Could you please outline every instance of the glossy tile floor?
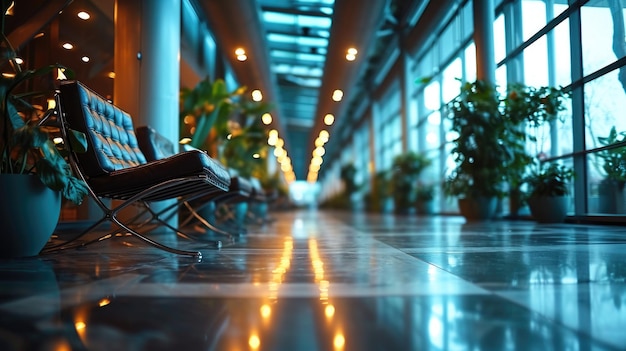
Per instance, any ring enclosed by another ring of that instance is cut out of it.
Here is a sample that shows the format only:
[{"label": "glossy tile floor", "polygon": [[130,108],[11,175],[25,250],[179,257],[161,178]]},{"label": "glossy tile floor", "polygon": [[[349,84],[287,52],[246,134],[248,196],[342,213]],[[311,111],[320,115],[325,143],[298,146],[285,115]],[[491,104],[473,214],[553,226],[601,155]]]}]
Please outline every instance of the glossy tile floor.
[{"label": "glossy tile floor", "polygon": [[304,210],[272,213],[273,223],[252,228],[234,243],[217,250],[204,247],[202,243],[170,238],[170,243],[184,248],[200,248],[203,254],[202,262],[154,249],[131,238],[115,238],[80,249],[45,255],[38,258],[0,261],[0,350],[314,350],[626,350],[626,227],[569,224],[541,225],[526,221],[496,221],[466,224],[461,217],[405,217]]}]

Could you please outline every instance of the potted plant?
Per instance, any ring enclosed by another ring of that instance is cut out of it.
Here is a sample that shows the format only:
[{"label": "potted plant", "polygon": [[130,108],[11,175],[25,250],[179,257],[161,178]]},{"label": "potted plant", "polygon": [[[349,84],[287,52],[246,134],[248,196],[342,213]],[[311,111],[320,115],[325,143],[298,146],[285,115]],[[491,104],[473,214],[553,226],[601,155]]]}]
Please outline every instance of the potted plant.
[{"label": "potted plant", "polygon": [[418,214],[428,215],[434,213],[434,204],[435,188],[433,184],[426,184],[419,182],[416,188],[415,197],[415,204],[416,210]]},{"label": "potted plant", "polygon": [[366,205],[368,210],[375,212],[389,213],[393,211],[393,191],[391,179],[391,170],[383,170],[378,172],[372,177],[371,188],[368,196],[366,196]]},{"label": "potted plant", "polygon": [[[595,154],[596,158],[602,161],[601,169],[606,177],[600,182],[598,191],[599,195],[599,212],[604,213],[624,213],[624,186],[626,183],[626,147],[607,148]],[[606,137],[598,137],[597,139],[601,146],[606,147],[618,143],[624,143],[626,140],[626,132],[617,132],[614,125]]]},{"label": "potted plant", "polygon": [[343,196],[345,200],[346,207],[352,209],[357,209],[359,205],[358,201],[355,197],[361,186],[356,179],[357,170],[353,163],[348,163],[341,166],[340,177],[344,187],[343,190]]},{"label": "potted plant", "polygon": [[527,192],[528,196],[527,200],[532,217],[537,221],[543,223],[552,223],[563,222],[566,216],[567,210],[567,196],[569,192],[568,188],[569,182],[574,178],[574,173],[572,168],[555,162],[549,162],[535,164],[530,173],[524,181],[527,186]]},{"label": "potted plant", "polygon": [[[71,168],[58,148],[52,141],[49,132],[52,128],[42,124],[52,115],[50,110],[46,116],[42,108],[30,102],[41,97],[45,92],[23,89],[27,82],[34,86],[36,78],[46,77],[64,67],[57,65],[52,65],[38,69],[25,69],[16,61],[17,55],[4,32],[5,12],[12,2],[2,0],[2,29],[0,33],[0,48],[3,58],[0,67],[3,73],[0,77],[0,151],[0,192],[3,200],[0,222],[5,225],[0,252],[0,256],[32,256],[37,255],[49,239],[58,222],[60,212],[61,196],[79,204],[87,193],[86,184],[72,175]],[[86,148],[85,136],[75,133],[70,133],[69,137],[78,150]]]},{"label": "potted plant", "polygon": [[481,80],[464,83],[458,96],[447,104],[448,118],[452,123],[451,130],[457,134],[452,151],[456,167],[446,179],[443,185],[444,194],[458,197],[460,213],[468,220],[490,219],[494,216],[497,200],[505,196],[509,171],[508,167],[514,162],[520,141],[520,134],[511,132],[517,126],[503,114],[501,107],[501,99],[495,85]]},{"label": "potted plant", "polygon": [[[219,160],[224,166],[236,171],[240,176],[249,177],[259,173],[261,168],[266,167],[267,143],[267,136],[265,130],[260,123],[260,117],[271,108],[267,103],[248,101],[244,95],[247,89],[244,85],[230,91],[223,79],[212,80],[208,77],[200,81],[193,89],[183,88],[180,92],[180,110],[181,132],[183,139],[188,139],[185,144],[194,148],[206,150],[210,156]],[[248,210],[248,204],[243,201],[233,205],[241,218]],[[213,216],[214,206],[205,206],[201,212],[202,217],[209,218]]]},{"label": "potted plant", "polygon": [[537,87],[528,86],[520,83],[512,83],[507,88],[507,95],[503,102],[503,113],[511,125],[506,131],[512,135],[506,140],[510,141],[509,146],[512,156],[511,161],[507,166],[507,174],[509,190],[510,215],[514,217],[524,201],[520,188],[523,182],[528,165],[532,163],[533,157],[527,153],[527,149],[529,142],[536,146],[535,155],[541,154],[543,150],[538,135],[541,128],[550,124],[558,119],[558,112],[564,110],[564,101],[570,94],[563,89],[549,86]]},{"label": "potted plant", "polygon": [[392,164],[392,173],[391,178],[395,212],[404,214],[410,212],[416,200],[415,197],[420,175],[424,169],[431,165],[432,162],[425,154],[412,151],[407,151],[394,157]]}]

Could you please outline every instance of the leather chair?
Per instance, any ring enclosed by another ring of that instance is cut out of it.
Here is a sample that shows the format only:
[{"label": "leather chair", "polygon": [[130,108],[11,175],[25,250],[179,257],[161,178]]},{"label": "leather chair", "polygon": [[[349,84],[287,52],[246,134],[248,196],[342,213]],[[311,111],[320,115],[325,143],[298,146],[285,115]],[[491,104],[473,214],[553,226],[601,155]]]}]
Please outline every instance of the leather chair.
[{"label": "leather chair", "polygon": [[[222,165],[201,151],[190,151],[180,152],[158,160],[148,161],[139,147],[131,116],[78,81],[64,81],[60,85],[57,97],[57,113],[66,141],[70,129],[85,133],[88,145],[87,152],[83,153],[72,152],[70,143],[66,142],[66,146],[70,149],[70,164],[79,177],[86,182],[91,197],[104,213],[102,218],[77,236],[65,243],[45,248],[44,253],[71,247],[80,238],[106,221],[111,221],[133,236],[148,244],[168,252],[202,258],[201,252],[193,250],[183,250],[162,244],[140,233],[136,226],[118,217],[119,211],[137,202],[149,208],[149,202],[203,196],[216,196],[228,191],[230,183],[230,175]],[[121,200],[113,205],[105,205],[103,199]],[[222,242],[216,241],[215,246],[220,247]]]}]

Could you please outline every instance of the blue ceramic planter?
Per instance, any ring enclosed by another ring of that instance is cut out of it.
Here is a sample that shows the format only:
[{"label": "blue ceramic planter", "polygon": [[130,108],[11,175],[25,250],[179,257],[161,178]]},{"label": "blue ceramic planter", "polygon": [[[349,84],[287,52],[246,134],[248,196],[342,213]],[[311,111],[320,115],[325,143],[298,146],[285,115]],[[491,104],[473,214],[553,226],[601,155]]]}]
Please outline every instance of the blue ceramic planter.
[{"label": "blue ceramic planter", "polygon": [[13,174],[0,174],[0,201],[2,208],[0,212],[0,222],[2,226],[2,232],[0,236],[0,257],[28,257],[38,255],[53,233],[59,220],[61,205],[61,199],[60,192],[51,190],[42,183],[37,176]]}]

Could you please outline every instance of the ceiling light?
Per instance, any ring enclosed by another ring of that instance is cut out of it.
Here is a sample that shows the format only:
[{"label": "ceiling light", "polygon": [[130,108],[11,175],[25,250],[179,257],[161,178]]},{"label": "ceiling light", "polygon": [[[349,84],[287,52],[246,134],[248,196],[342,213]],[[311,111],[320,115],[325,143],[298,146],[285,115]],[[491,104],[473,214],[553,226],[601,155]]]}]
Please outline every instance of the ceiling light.
[{"label": "ceiling light", "polygon": [[262,122],[266,125],[268,125],[272,123],[272,118],[271,114],[267,113],[264,113],[262,116]]},{"label": "ceiling light", "polygon": [[356,48],[351,47],[351,48],[348,49],[346,55],[346,60],[351,61],[352,61],[356,60],[356,56],[358,52]]},{"label": "ceiling light", "polygon": [[342,100],[343,96],[343,91],[339,89],[337,89],[333,92],[332,99],[337,102],[338,102]]},{"label": "ceiling light", "polygon": [[263,98],[262,93],[260,90],[256,89],[251,92],[252,99],[257,102],[262,101]]},{"label": "ceiling light", "polygon": [[16,57],[15,60],[16,63],[20,65],[24,63],[23,59],[19,57]]},{"label": "ceiling light", "polygon": [[77,14],[77,15],[80,19],[85,20],[89,19],[90,18],[90,14],[84,11],[82,11]]},{"label": "ceiling light", "polygon": [[237,58],[237,60],[242,61],[242,62],[247,60],[247,56],[245,50],[242,48],[238,48],[235,50],[235,54]]},{"label": "ceiling light", "polygon": [[65,43],[61,46],[65,49],[69,50],[73,49],[73,45],[70,43]]},{"label": "ceiling light", "polygon": [[116,78],[115,77],[115,72],[109,72],[107,76],[112,79]]},{"label": "ceiling light", "polygon": [[255,153],[251,156],[255,159],[259,159],[260,158],[260,154],[259,153]]},{"label": "ceiling light", "polygon": [[325,142],[328,142],[329,138],[329,132],[325,130],[321,130],[319,134],[319,138]]},{"label": "ceiling light", "polygon": [[90,58],[87,56],[83,56],[81,59],[82,61],[86,63],[90,61]]},{"label": "ceiling light", "polygon": [[326,114],[324,118],[324,123],[329,126],[333,124],[334,122],[334,115],[329,113],[330,114]]}]

